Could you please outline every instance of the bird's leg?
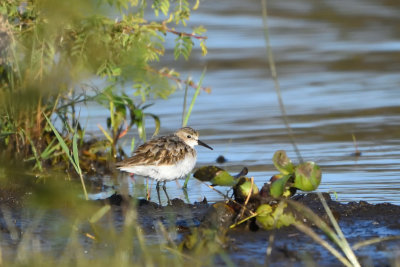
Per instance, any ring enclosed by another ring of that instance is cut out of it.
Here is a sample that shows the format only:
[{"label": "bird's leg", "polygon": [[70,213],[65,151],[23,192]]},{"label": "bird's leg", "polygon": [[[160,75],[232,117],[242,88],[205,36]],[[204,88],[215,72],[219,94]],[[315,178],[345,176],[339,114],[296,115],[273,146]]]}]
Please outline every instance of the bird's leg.
[{"label": "bird's leg", "polygon": [[172,204],[167,193],[166,188],[166,181],[164,181],[163,186],[163,191],[164,191],[167,198],[168,202],[169,205],[173,205]]},{"label": "bird's leg", "polygon": [[160,187],[160,182],[158,181],[156,185],[157,195],[158,195],[159,205],[162,206],[161,204],[160,193],[159,191]]},{"label": "bird's leg", "polygon": [[[146,192],[147,190],[146,195],[146,200],[149,201],[150,201],[151,197],[151,192],[152,182],[149,187],[149,178],[147,178],[146,181],[146,188],[147,188]],[[153,181],[152,179],[151,181]]]}]

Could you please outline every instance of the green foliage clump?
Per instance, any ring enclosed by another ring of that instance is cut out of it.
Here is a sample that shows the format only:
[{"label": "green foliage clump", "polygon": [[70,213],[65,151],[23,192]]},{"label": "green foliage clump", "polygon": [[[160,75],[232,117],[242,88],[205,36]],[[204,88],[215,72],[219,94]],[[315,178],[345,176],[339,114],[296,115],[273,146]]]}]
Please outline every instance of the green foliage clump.
[{"label": "green foliage clump", "polygon": [[206,181],[218,186],[228,186],[232,187],[234,199],[227,203],[239,214],[235,217],[238,219],[243,216],[245,208],[251,214],[246,218],[231,225],[231,229],[246,221],[255,217],[258,226],[268,230],[291,225],[297,222],[296,217],[292,211],[288,208],[286,201],[295,194],[298,189],[304,191],[313,191],[317,189],[321,181],[322,173],[318,165],[313,162],[307,162],[296,165],[294,165],[284,150],[279,150],[274,153],[273,160],[273,164],[280,173],[271,177],[269,183],[265,183],[260,191],[254,183],[254,179],[246,177],[248,168],[244,168],[238,175],[233,176],[221,168],[214,166],[207,166],[199,168],[194,174],[194,177],[201,181]]},{"label": "green foliage clump", "polygon": [[[186,23],[190,16],[192,10],[197,9],[199,2],[192,6],[185,0],[177,2],[166,0],[153,1],[150,7],[147,1],[129,0],[81,0],[61,1],[43,0],[35,1],[9,0],[0,2],[0,150],[3,156],[12,156],[17,159],[27,159],[36,162],[35,167],[41,169],[44,163],[53,164],[64,157],[52,131],[48,125],[44,115],[55,121],[68,145],[71,141],[70,132],[79,134],[79,147],[83,147],[84,130],[79,123],[79,104],[95,101],[109,109],[108,129],[101,129],[106,137],[105,149],[114,159],[118,154],[117,142],[131,127],[137,126],[141,138],[145,138],[144,117],[149,116],[155,119],[158,131],[160,122],[155,114],[148,114],[143,111],[147,106],[143,103],[150,97],[167,98],[175,89],[174,82],[180,82],[179,73],[159,67],[159,62],[165,53],[164,43],[166,35],[177,35],[174,55],[176,59],[182,56],[187,60],[195,42],[199,42],[204,55],[207,51],[205,45],[204,28],[198,27],[188,33],[175,30],[174,25],[182,24],[187,29]],[[157,16],[153,22],[145,18],[152,12]],[[134,103],[132,96],[141,96],[142,103]],[[124,88],[131,88],[133,95],[126,94]],[[93,158],[94,153],[85,153]],[[100,88],[93,84],[101,84]]]}]

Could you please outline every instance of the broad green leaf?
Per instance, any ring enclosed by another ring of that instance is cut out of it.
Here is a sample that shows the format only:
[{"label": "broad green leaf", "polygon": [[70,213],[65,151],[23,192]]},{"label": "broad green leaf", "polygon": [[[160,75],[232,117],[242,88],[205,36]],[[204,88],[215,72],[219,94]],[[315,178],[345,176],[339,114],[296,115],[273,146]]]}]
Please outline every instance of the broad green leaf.
[{"label": "broad green leaf", "polygon": [[235,184],[236,184],[237,180],[225,170],[220,170],[222,171],[217,172],[214,178],[210,180],[213,185],[226,186],[231,186]]},{"label": "broad green leaf", "polygon": [[200,168],[192,175],[196,178],[201,181],[208,182],[210,182],[215,185],[224,186],[232,186],[236,184],[238,180],[234,178],[234,177],[224,170],[218,167],[214,166],[205,166]]},{"label": "broad green leaf", "polygon": [[278,179],[271,183],[270,192],[273,197],[277,198],[282,196],[285,190],[286,185],[287,181],[291,178],[291,175],[286,175],[281,178]]},{"label": "broad green leaf", "polygon": [[274,219],[272,215],[273,210],[271,206],[268,204],[262,204],[257,208],[256,213],[258,214],[256,218],[257,224],[261,227],[268,230],[272,229],[274,224]]},{"label": "broad green leaf", "polygon": [[280,203],[276,206],[271,206],[267,204],[263,204],[258,207],[256,211],[257,214],[256,221],[259,226],[267,230],[270,230],[276,228],[280,228],[284,226],[288,226],[296,222],[295,218],[292,212],[288,211],[286,208],[287,204]]},{"label": "broad green leaf", "polygon": [[240,199],[246,199],[251,193],[251,195],[255,195],[259,193],[259,190],[256,184],[252,183],[254,184],[252,186],[251,179],[246,177],[241,177],[238,182],[236,186],[234,188],[235,197]]},{"label": "broad green leaf", "polygon": [[306,162],[296,166],[295,170],[294,187],[304,191],[312,191],[318,188],[319,185],[321,181],[322,175],[321,171],[318,165],[317,165],[313,162]]},{"label": "broad green leaf", "polygon": [[286,152],[283,150],[279,150],[275,152],[273,158],[273,163],[274,165],[277,169],[279,171],[283,174],[286,175],[294,172],[294,167],[291,161],[287,156]]},{"label": "broad green leaf", "polygon": [[272,205],[267,204],[263,204],[261,205],[257,208],[256,212],[258,215],[259,216],[266,216],[271,214],[273,210],[271,206]]}]

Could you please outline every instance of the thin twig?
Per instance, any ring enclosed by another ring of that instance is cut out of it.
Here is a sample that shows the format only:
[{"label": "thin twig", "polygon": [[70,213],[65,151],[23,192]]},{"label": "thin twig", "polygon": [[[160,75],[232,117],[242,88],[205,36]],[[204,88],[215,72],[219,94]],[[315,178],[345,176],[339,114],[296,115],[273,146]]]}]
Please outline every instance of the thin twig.
[{"label": "thin twig", "polygon": [[[194,82],[191,80],[183,80],[175,76],[170,74],[170,73],[163,70],[157,70],[149,66],[145,66],[146,70],[151,72],[156,73],[167,78],[172,80],[176,82],[176,83],[189,85],[191,87],[195,89],[199,88],[198,87],[198,85]],[[200,87],[200,89],[208,93],[212,92],[211,91],[211,88],[209,87]]]},{"label": "thin twig", "polygon": [[380,237],[369,239],[370,240],[361,241],[357,243],[352,246],[353,249],[356,250],[362,247],[372,245],[372,244],[379,243],[385,241],[397,240],[400,239],[400,236],[389,236],[387,237]]},{"label": "thin twig", "polygon": [[289,136],[290,140],[300,162],[303,162],[303,159],[295,141],[294,134],[288,120],[286,109],[284,105],[281,93],[280,87],[276,70],[275,63],[271,46],[269,36],[269,29],[267,21],[267,0],[261,0],[262,8],[262,13],[264,33],[266,44],[266,52],[268,57],[270,69],[278,99],[279,104],[282,115],[283,120]]},{"label": "thin twig", "polygon": [[[161,24],[163,25],[147,24],[140,24],[139,27],[146,27],[149,29],[157,30],[163,32],[169,32],[179,36],[185,36],[193,38],[200,40],[206,40],[209,38],[206,36],[201,36],[197,35],[194,33],[189,33],[177,31],[166,26],[166,23]],[[127,33],[132,33],[136,31],[136,29],[127,25],[124,25],[122,28],[124,33],[129,34]],[[120,24],[120,22],[117,22],[116,25]]]},{"label": "thin twig", "polygon": [[244,205],[245,206],[241,208],[240,215],[238,218],[241,218],[243,216],[245,209],[244,207],[246,207],[251,196],[253,191],[254,179],[254,177],[251,177],[251,183],[250,192],[246,198]]},{"label": "thin twig", "polygon": [[236,227],[236,226],[241,224],[246,221],[259,215],[257,213],[253,213],[255,214],[248,216],[250,217],[246,217],[246,218],[239,221],[231,225],[230,224],[230,229],[232,229]]},{"label": "thin twig", "polygon": [[190,37],[201,40],[205,40],[209,38],[206,36],[199,36],[193,33],[188,33],[176,31],[169,28],[165,28],[162,30],[164,30],[171,33],[181,36],[185,36]]},{"label": "thin twig", "polygon": [[206,184],[207,183],[200,181],[211,189],[215,191],[229,200],[234,203],[238,205],[243,208],[244,208],[252,215],[256,214],[255,213],[242,204],[237,202],[237,201],[226,195],[220,191],[216,189],[213,186]]}]

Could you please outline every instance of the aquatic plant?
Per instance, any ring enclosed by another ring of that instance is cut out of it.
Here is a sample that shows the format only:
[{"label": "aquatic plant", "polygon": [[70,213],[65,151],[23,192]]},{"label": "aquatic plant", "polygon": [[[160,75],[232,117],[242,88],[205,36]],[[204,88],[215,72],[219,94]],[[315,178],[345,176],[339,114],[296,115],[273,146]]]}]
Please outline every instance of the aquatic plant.
[{"label": "aquatic plant", "polygon": [[[315,191],[321,182],[322,174],[318,165],[313,162],[307,162],[294,165],[284,150],[279,150],[274,153],[273,160],[274,165],[280,173],[272,176],[269,182],[259,190],[252,178],[245,177],[247,170],[234,176],[217,166],[207,166],[199,168],[193,175],[202,182],[211,182],[213,186],[232,186],[233,198],[223,195],[229,201],[213,204],[219,217],[225,217],[231,225],[219,225],[214,228],[223,238],[228,228],[234,228],[243,223],[252,224],[253,230],[255,225],[266,230],[270,230],[289,226],[293,226],[311,237],[334,255],[346,266],[358,266],[357,260],[326,203],[324,205],[324,199],[321,200],[334,227],[334,230],[323,220],[307,207],[290,199],[298,190],[307,191]],[[302,222],[308,221],[314,224],[336,245],[342,250],[344,256],[335,248],[316,234],[310,227]],[[200,240],[207,240],[207,234],[201,235],[202,231],[209,231],[209,229],[199,229],[196,234]],[[196,238],[191,236],[191,243],[195,242]]]}]

